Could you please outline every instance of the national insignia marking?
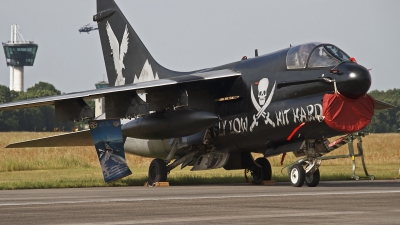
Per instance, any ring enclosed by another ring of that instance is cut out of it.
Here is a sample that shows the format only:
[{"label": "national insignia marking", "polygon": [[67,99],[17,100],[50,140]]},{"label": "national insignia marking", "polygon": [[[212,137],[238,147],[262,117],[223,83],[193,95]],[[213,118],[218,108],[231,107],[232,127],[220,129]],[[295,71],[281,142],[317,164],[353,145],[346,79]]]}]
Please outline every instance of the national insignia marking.
[{"label": "national insignia marking", "polygon": [[93,121],[89,123],[90,128],[93,129],[97,128],[97,122],[96,122]]}]

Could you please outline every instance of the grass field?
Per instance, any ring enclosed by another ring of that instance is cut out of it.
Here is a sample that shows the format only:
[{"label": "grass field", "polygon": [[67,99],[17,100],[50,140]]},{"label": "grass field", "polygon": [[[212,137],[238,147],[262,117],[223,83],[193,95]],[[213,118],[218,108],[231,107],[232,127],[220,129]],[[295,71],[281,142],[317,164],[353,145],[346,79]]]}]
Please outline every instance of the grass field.
[{"label": "grass field", "polygon": [[[125,156],[133,174],[115,183],[105,185],[94,147],[31,148],[13,149],[3,148],[10,143],[53,135],[56,133],[16,132],[0,133],[0,189],[37,188],[70,187],[115,186],[142,185],[146,180],[148,166],[152,159],[129,155]],[[376,179],[399,179],[400,157],[400,134],[373,134],[363,138],[365,159],[369,173],[375,175]],[[245,182],[243,170],[234,171],[216,170],[191,172],[189,167],[182,170],[177,168],[171,172],[168,178],[171,185],[188,184],[201,184]],[[322,180],[337,180],[350,179],[351,173],[351,158],[324,161],[320,168]],[[273,168],[273,179],[280,181],[288,181],[286,169],[281,172],[282,167],[280,164],[281,156],[269,158]],[[330,154],[335,155],[349,154],[347,147],[343,146]],[[288,154],[283,165],[287,165],[297,160],[292,154]],[[357,173],[361,178],[364,174],[360,161],[357,157]]]}]

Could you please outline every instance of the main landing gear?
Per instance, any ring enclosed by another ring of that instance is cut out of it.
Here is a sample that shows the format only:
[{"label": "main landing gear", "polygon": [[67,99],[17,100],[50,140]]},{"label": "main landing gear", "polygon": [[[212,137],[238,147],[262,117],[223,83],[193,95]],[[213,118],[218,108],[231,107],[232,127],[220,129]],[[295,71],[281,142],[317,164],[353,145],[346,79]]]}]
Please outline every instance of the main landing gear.
[{"label": "main landing gear", "polygon": [[167,167],[165,161],[161,159],[157,158],[151,162],[151,163],[149,167],[148,176],[148,183],[149,185],[153,185],[157,182],[166,182],[167,178]]},{"label": "main landing gear", "polygon": [[[166,182],[168,172],[184,161],[193,156],[195,154],[189,154],[186,156],[181,158],[175,162],[167,166],[166,161],[158,158],[154,159],[151,163],[149,167],[148,176],[148,185],[152,186],[153,185],[158,182]],[[264,181],[271,180],[272,176],[272,170],[270,162],[265,158],[257,158],[254,162],[253,158],[251,161],[253,162],[249,169],[253,178],[253,182],[256,184],[260,184]],[[304,183],[304,177],[303,180]]]},{"label": "main landing gear", "polygon": [[255,163],[259,165],[257,166],[251,170],[251,174],[253,178],[253,182],[256,184],[261,184],[263,180],[264,181],[267,180],[271,180],[272,176],[272,170],[270,162],[265,158],[257,158],[255,161]]}]

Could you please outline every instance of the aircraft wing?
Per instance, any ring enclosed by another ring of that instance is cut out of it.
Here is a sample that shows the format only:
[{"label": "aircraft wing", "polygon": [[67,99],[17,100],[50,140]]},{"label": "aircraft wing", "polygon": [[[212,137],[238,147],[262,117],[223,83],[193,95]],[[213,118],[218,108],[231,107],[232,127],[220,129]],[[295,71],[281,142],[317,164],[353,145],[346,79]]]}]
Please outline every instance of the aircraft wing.
[{"label": "aircraft wing", "polygon": [[[77,118],[77,114],[82,113],[82,104],[83,100],[98,99],[96,98],[106,97],[106,103],[110,104],[109,109],[113,110],[120,107],[119,105],[130,104],[134,98],[127,98],[129,101],[120,101],[127,96],[138,96],[137,92],[157,94],[157,96],[168,96],[183,85],[187,88],[195,88],[203,90],[205,94],[213,87],[210,82],[214,81],[214,85],[218,85],[222,83],[230,83],[226,81],[238,78],[241,74],[232,70],[221,70],[205,72],[200,72],[166,79],[162,79],[126,85],[86,91],[47,97],[0,104],[0,110],[22,109],[23,108],[36,107],[48,105],[55,105],[56,117],[56,122],[58,117],[63,121],[68,118]],[[42,147],[77,146],[93,146],[93,142],[90,130],[84,130],[84,131],[69,133],[31,140],[8,145],[7,148]],[[117,113],[111,111],[110,117],[116,118],[119,114],[121,118],[124,117],[128,107],[125,107]],[[75,110],[76,106],[79,110]]]},{"label": "aircraft wing", "polygon": [[54,147],[77,146],[94,146],[90,130],[84,130],[82,131],[62,134],[53,136],[25,141],[11,144],[5,147],[8,148],[15,148],[38,147]]},{"label": "aircraft wing", "polygon": [[[47,97],[0,104],[0,110],[6,110],[17,109],[50,105],[55,105],[56,115],[56,122],[69,121],[73,118],[86,118],[86,117],[81,113],[89,108],[83,101],[105,97],[106,99],[106,108],[117,112],[105,112],[110,113],[110,117],[116,118],[117,117],[123,118],[124,117],[123,113],[134,108],[135,102],[130,109],[127,109],[128,106],[122,109],[115,109],[127,103],[128,105],[134,101],[142,101],[140,104],[147,104],[144,102],[137,97],[137,92],[150,93],[157,93],[159,102],[163,101],[160,96],[170,95],[180,87],[183,85],[185,88],[189,87],[201,87],[205,89],[209,88],[206,81],[218,80],[222,82],[232,78],[233,79],[240,77],[241,73],[228,69],[204,72],[199,72],[186,75],[150,81],[138,83],[93,90],[65,94]],[[175,99],[176,96],[170,96]],[[151,102],[149,103],[155,105]]]},{"label": "aircraft wing", "polygon": [[375,110],[379,110],[390,109],[395,108],[397,107],[393,105],[389,103],[388,103],[375,99]]}]

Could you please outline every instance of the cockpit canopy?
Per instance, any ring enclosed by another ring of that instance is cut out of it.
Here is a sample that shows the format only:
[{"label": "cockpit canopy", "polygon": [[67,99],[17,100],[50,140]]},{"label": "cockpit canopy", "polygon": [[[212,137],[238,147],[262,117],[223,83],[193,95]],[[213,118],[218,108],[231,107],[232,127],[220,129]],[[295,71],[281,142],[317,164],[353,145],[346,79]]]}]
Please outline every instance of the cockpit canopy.
[{"label": "cockpit canopy", "polygon": [[291,47],[288,52],[286,59],[287,69],[295,69],[312,68],[329,67],[338,65],[341,62],[350,60],[350,57],[336,46],[329,44],[316,43],[309,43]]}]

